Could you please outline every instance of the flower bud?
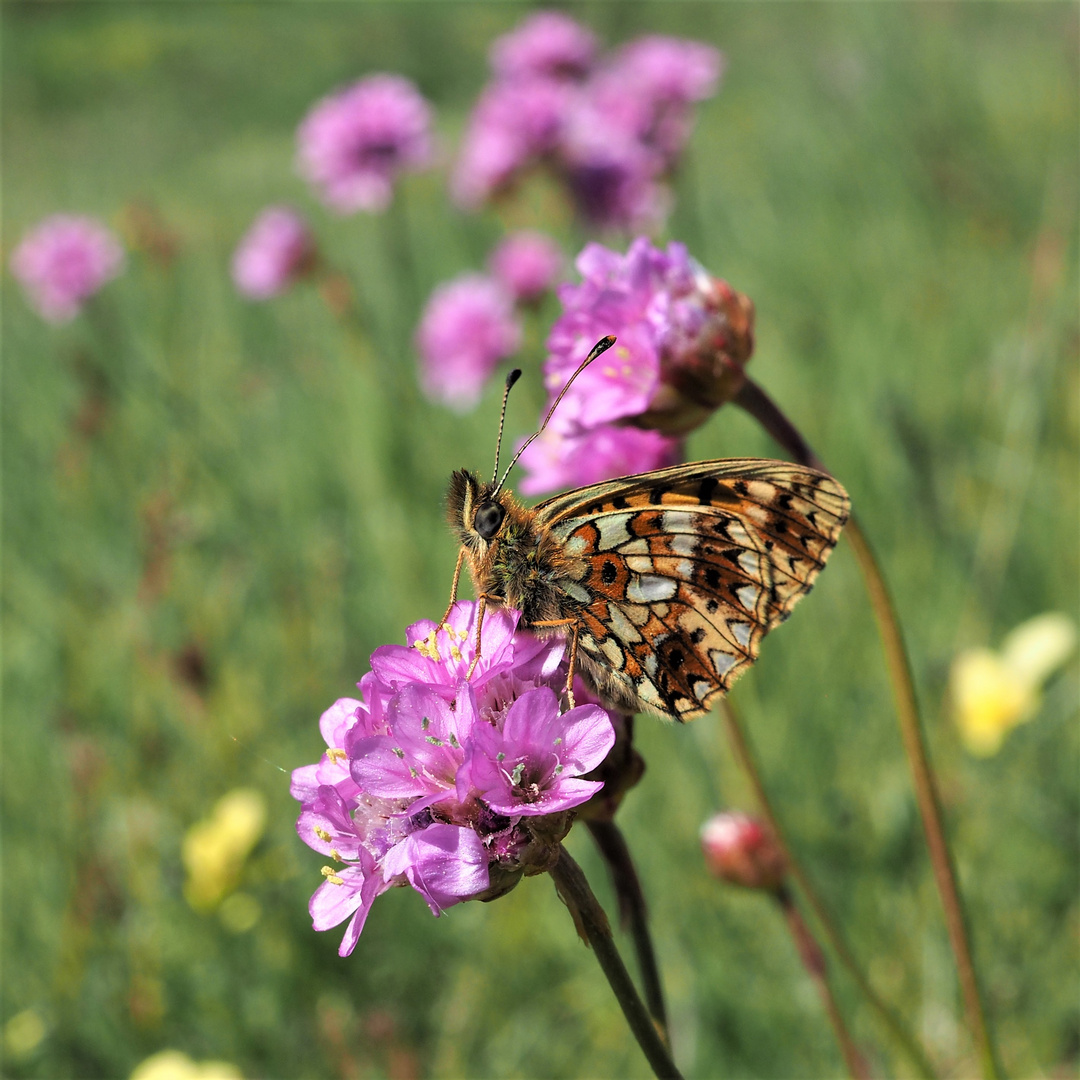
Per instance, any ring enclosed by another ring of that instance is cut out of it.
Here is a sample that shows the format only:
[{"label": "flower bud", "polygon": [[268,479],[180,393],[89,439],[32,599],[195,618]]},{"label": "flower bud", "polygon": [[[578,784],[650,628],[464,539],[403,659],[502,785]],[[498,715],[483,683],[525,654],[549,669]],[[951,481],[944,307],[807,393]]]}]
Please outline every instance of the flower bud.
[{"label": "flower bud", "polygon": [[774,891],[781,886],[787,872],[786,858],[772,833],[764,822],[739,812],[725,812],[714,815],[701,828],[702,845],[707,867],[713,874],[730,883],[746,887]]},{"label": "flower bud", "polygon": [[745,368],[754,348],[754,307],[752,301],[723,280],[710,277],[699,266],[695,278],[696,290],[692,297],[696,318],[673,323],[672,332],[661,355],[659,386],[646,411],[633,419],[635,426],[657,430],[669,435],[685,434],[704,423],[714,410],[735,397],[745,381]]}]

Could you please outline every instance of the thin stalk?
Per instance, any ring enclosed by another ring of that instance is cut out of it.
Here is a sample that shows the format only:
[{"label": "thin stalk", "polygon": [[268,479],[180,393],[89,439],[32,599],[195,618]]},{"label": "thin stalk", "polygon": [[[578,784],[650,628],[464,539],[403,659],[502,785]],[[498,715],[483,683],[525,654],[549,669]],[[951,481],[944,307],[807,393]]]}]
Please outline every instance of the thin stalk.
[{"label": "thin stalk", "polygon": [[869,1080],[870,1070],[867,1062],[847,1028],[828,979],[826,959],[797,906],[789,889],[781,885],[774,894],[784,914],[802,962],[818,991],[841,1051],[849,1076],[854,1080]]},{"label": "thin stalk", "polygon": [[[927,840],[933,873],[944,911],[947,929],[958,972],[968,1025],[980,1062],[984,1078],[996,1080],[1004,1075],[987,1017],[979,978],[973,959],[968,922],[957,881],[955,865],[945,833],[939,795],[921,723],[911,670],[897,615],[880,568],[854,516],[847,523],[845,533],[853,549],[869,595],[885,653],[903,742],[912,774],[917,801]],[[733,401],[759,421],[769,434],[800,463],[827,471],[797,429],[760,386],[748,379]]]},{"label": "thin stalk", "polygon": [[910,667],[894,606],[877,562],[863,532],[854,519],[848,519],[846,534],[862,571],[882,640],[890,673],[903,741],[911,770],[918,804],[927,840],[933,872],[944,910],[949,938],[956,961],[969,1027],[979,1056],[984,1077],[995,1080],[1003,1075],[986,1016],[982,989],[971,949],[969,922],[958,883],[955,863],[945,834],[940,796],[919,715]]},{"label": "thin stalk", "polygon": [[764,785],[753,750],[750,746],[737,712],[728,698],[720,701],[721,715],[736,758],[750,783],[761,814],[766,821],[783,854],[789,870],[810,907],[837,957],[870,1005],[877,1013],[899,1046],[906,1054],[920,1076],[935,1079],[937,1073],[917,1041],[902,1022],[873,988],[848,946],[840,930],[801,865],[795,858]]},{"label": "thin stalk", "polygon": [[630,931],[634,944],[647,1007],[665,1042],[670,1043],[666,1010],[661,980],[649,929],[646,903],[638,875],[623,833],[613,821],[589,820],[587,825],[610,871],[619,905],[621,926]]},{"label": "thin stalk", "polygon": [[565,849],[560,846],[559,859],[550,871],[559,895],[569,909],[578,930],[591,947],[616,997],[633,1034],[657,1077],[663,1080],[682,1080],[668,1049],[651,1019],[617,950],[607,916],[591,890],[581,869]]}]

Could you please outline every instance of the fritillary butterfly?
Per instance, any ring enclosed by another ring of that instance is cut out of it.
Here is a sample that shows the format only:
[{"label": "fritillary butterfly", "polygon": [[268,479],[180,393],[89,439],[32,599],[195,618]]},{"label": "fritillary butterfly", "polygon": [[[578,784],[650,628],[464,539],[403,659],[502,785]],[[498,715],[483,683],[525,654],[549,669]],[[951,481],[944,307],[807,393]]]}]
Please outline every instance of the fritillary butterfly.
[{"label": "fritillary butterfly", "polygon": [[[467,563],[480,604],[476,654],[485,607],[506,605],[522,612],[522,624],[541,634],[566,634],[570,643],[570,680],[579,666],[611,706],[686,721],[703,714],[757,658],[763,636],[790,615],[792,608],[810,589],[836,543],[850,510],[847,491],[831,476],[797,464],[763,459],[729,459],[689,463],[579,488],[526,509],[494,479],[489,485],[464,469],[452,474],[448,495],[448,519],[462,546],[454,579],[455,596],[463,561]],[[590,361],[613,342],[605,338],[590,355]]]}]

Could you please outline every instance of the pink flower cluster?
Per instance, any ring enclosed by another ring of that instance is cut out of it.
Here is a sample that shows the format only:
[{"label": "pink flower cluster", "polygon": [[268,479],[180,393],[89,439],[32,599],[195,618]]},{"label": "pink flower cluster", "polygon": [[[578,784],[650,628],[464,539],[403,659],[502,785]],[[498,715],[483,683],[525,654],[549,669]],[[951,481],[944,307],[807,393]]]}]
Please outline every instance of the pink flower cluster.
[{"label": "pink flower cluster", "polygon": [[23,237],[11,257],[11,272],[21,284],[32,307],[47,321],[58,323],[70,321],[79,313],[84,302],[123,270],[125,259],[123,248],[113,232],[91,217],[59,214],[46,218]]},{"label": "pink flower cluster", "polygon": [[422,360],[421,382],[428,396],[463,412],[476,404],[484,384],[499,363],[518,349],[523,331],[515,306],[535,304],[552,286],[562,272],[563,256],[554,241],[540,233],[524,231],[507,236],[493,252],[489,261],[491,275],[469,273],[438,286],[426,305],[416,335],[416,345]]},{"label": "pink flower cluster", "polygon": [[658,222],[665,216],[669,197],[662,181],[676,166],[691,129],[692,105],[715,94],[723,63],[721,53],[707,44],[657,35],[639,38],[606,57],[599,57],[595,37],[566,14],[540,11],[494,43],[490,56],[495,78],[483,91],[471,117],[452,180],[452,192],[459,205],[473,209],[508,187],[527,170],[544,161],[563,179],[583,219],[598,227],[634,228]]},{"label": "pink flower cluster", "polygon": [[320,728],[328,748],[319,762],[293,771],[291,792],[303,804],[296,828],[303,841],[340,865],[324,867],[324,879],[309,903],[315,929],[326,930],[350,920],[338,953],[351,954],[375,898],[393,886],[409,885],[422,895],[435,915],[463,900],[501,896],[525,874],[548,870],[573,819],[570,811],[590,799],[604,784],[580,778],[600,765],[616,741],[611,716],[597,705],[585,704],[560,714],[558,696],[566,677],[563,641],[542,641],[517,629],[518,613],[502,610],[489,611],[483,623],[483,653],[470,679],[465,678],[475,654],[476,604],[459,601],[444,628],[426,620],[409,627],[406,646],[386,645],[371,655],[371,671],[360,681],[361,699],[340,699],[321,717]]},{"label": "pink flower cluster", "polygon": [[556,411],[550,425],[525,453],[520,461],[528,474],[519,487],[525,494],[537,494],[663,467],[680,460],[681,439],[623,423],[647,412],[660,390],[664,366],[678,363],[687,342],[697,335],[707,316],[702,300],[705,276],[680,243],[670,243],[665,251],[654,247],[646,238],[637,238],[624,256],[595,243],[586,246],[575,263],[583,281],[561,286],[557,292],[564,310],[549,334],[545,379],[551,399],[558,395],[595,341],[607,334],[615,334],[618,343],[578,376]]},{"label": "pink flower cluster", "polygon": [[411,81],[399,75],[375,73],[321,100],[309,111],[298,131],[298,168],[328,206],[341,213],[384,210],[391,201],[394,182],[402,172],[420,169],[428,165],[432,156],[430,107]]},{"label": "pink flower cluster", "polygon": [[279,294],[312,267],[316,257],[316,244],[305,221],[296,211],[286,206],[272,206],[261,212],[237,247],[232,260],[232,276],[237,289],[252,300],[265,300]]}]

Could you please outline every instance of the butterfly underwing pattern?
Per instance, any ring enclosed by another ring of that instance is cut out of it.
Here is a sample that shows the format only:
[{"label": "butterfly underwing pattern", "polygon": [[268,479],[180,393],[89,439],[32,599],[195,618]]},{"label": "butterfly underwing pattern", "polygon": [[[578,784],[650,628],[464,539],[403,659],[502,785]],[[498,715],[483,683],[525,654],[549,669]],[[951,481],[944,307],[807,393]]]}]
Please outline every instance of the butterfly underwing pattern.
[{"label": "butterfly underwing pattern", "polygon": [[686,721],[703,714],[757,658],[763,636],[785,619],[811,587],[836,543],[849,511],[847,491],[831,476],[793,463],[760,459],[728,459],[690,463],[579,488],[526,509],[507,491],[464,470],[453,473],[448,494],[448,519],[462,546],[454,581],[454,595],[463,560],[468,566],[481,607],[501,605],[521,610],[522,624],[543,635],[564,634],[569,642],[571,674],[581,668],[612,707]]}]

